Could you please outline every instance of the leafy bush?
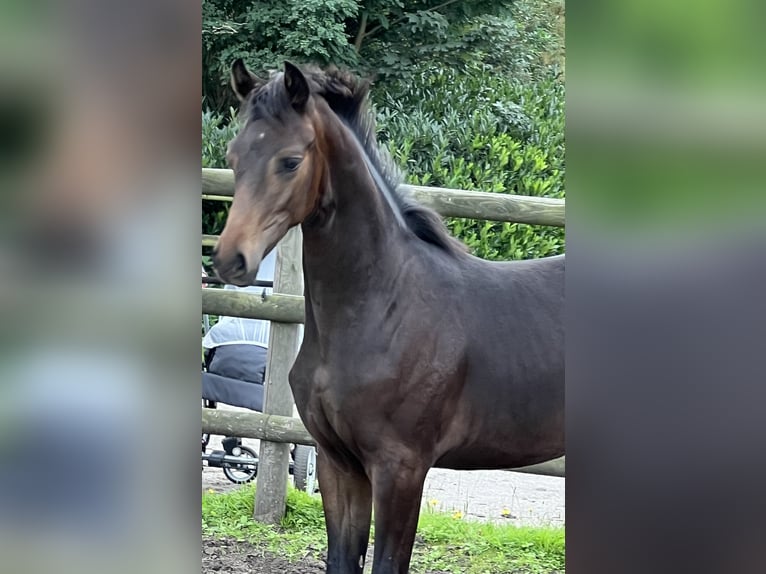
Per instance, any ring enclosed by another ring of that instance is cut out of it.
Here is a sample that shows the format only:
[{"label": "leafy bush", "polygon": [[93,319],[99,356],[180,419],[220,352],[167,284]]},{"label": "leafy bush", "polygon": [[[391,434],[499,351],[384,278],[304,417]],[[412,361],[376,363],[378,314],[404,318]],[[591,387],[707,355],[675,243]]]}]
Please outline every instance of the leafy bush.
[{"label": "leafy bush", "polygon": [[[229,117],[223,117],[208,111],[202,113],[202,168],[226,168],[226,153],[228,142],[236,136],[238,126],[235,119],[236,111],[231,108]],[[202,219],[202,233],[219,235],[223,230],[228,212],[228,203],[214,200],[203,200]]]},{"label": "leafy bush", "polygon": [[[495,2],[492,6],[479,2],[453,4],[443,15],[428,10],[418,11],[407,15],[399,25],[391,28],[385,35],[371,38],[362,53],[361,66],[385,81],[409,79],[418,74],[419,65],[424,62],[438,62],[441,67],[464,71],[477,64],[488,64],[498,73],[509,75],[515,79],[527,81],[540,71],[552,65],[563,69],[563,24],[564,0],[515,0],[511,2]],[[451,13],[453,9],[464,17]]]},{"label": "leafy bush", "polygon": [[406,70],[425,54],[437,53],[444,59],[460,51],[460,42],[451,40],[466,22],[481,15],[503,13],[512,3],[508,0],[419,0],[415,2],[391,0],[202,0],[203,24],[202,29],[203,91],[206,107],[221,112],[234,102],[228,89],[228,71],[234,59],[240,57],[256,71],[279,68],[285,58],[299,61],[350,66],[358,71],[373,71],[385,74]]},{"label": "leafy bush", "polygon": [[260,71],[279,67],[284,58],[325,63],[351,64],[355,62],[353,47],[348,42],[345,22],[356,16],[359,7],[357,0],[290,0],[268,1],[236,0],[202,0],[203,18],[202,36],[203,52],[203,93],[209,106],[219,111],[234,101],[227,86],[231,64],[236,58],[243,58],[252,69]]},{"label": "leafy bush", "polygon": [[209,111],[202,112],[202,168],[226,168],[226,151],[228,142],[236,136],[237,131],[236,110],[231,108],[228,117],[220,116]]},{"label": "leafy bush", "polygon": [[[387,145],[393,157],[406,171],[408,182],[413,184],[502,193],[564,198],[564,89],[554,70],[545,78],[525,84],[497,75],[484,65],[464,73],[434,65],[424,67],[413,79],[391,83],[387,90],[375,92],[380,140]],[[450,230],[469,246],[476,255],[489,259],[524,259],[562,253],[564,246],[564,229],[503,223],[457,219],[449,221]]]}]

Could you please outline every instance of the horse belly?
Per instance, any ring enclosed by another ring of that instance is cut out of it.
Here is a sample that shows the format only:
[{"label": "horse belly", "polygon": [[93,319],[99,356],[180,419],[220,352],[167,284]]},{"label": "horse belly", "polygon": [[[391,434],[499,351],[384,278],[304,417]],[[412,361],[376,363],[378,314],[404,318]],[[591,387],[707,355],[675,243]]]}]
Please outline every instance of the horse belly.
[{"label": "horse belly", "polygon": [[473,385],[468,381],[457,413],[446,437],[442,442],[444,449],[437,460],[435,467],[461,470],[510,468],[536,464],[564,455],[564,387],[562,374],[539,381],[528,381],[524,388],[498,383],[492,386],[497,392],[489,394],[480,391],[490,385]]},{"label": "horse belly", "polygon": [[433,466],[439,468],[458,470],[476,470],[483,469],[487,470],[516,468],[544,462],[558,458],[564,454],[564,446],[556,441],[551,441],[548,446],[528,451],[520,450],[507,443],[494,445],[483,442],[456,447],[442,455]]}]

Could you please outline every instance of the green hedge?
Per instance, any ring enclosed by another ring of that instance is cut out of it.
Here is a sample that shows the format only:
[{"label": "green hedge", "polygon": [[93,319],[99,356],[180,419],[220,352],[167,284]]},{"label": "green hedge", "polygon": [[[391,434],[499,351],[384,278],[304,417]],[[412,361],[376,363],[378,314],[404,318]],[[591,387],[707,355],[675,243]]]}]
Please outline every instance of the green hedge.
[{"label": "green hedge", "polygon": [[[494,73],[488,66],[477,65],[462,72],[429,65],[411,80],[392,85],[374,94],[378,111],[379,138],[406,172],[408,183],[501,193],[564,198],[564,87],[554,70],[544,77],[523,84]],[[452,232],[469,246],[476,255],[489,259],[522,259],[551,255],[564,252],[564,229],[459,219],[447,222]]]},{"label": "green hedge", "polygon": [[[235,119],[236,112],[232,108],[228,117],[221,116],[208,111],[202,113],[202,168],[223,168],[227,167],[225,156],[228,143],[237,134],[237,123]],[[202,211],[202,233],[220,235],[225,224],[229,203],[218,201],[203,200]]]}]

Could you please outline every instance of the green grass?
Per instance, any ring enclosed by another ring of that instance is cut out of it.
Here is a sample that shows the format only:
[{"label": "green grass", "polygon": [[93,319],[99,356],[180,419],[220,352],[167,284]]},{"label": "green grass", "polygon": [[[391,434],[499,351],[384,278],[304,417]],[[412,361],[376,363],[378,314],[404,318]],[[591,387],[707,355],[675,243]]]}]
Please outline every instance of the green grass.
[{"label": "green grass", "polygon": [[288,493],[286,515],[279,528],[264,525],[253,521],[254,485],[250,484],[229,493],[204,492],[202,498],[202,533],[208,535],[223,538],[231,538],[260,545],[291,560],[302,558],[309,552],[322,552],[326,547],[323,512],[320,499],[312,497],[291,487]]},{"label": "green grass", "polygon": [[[428,509],[421,512],[416,545],[413,555],[411,571],[415,574],[434,570],[459,574],[548,574],[565,572],[565,537],[563,528],[534,528],[500,524],[490,524],[467,521],[450,514]],[[251,542],[295,561],[309,554],[321,556],[326,549],[323,512],[320,499],[290,488],[287,499],[287,513],[279,527],[269,527],[252,521],[254,486],[248,485],[236,491],[224,494],[205,492],[202,497],[202,532],[207,535]]]},{"label": "green grass", "polygon": [[495,524],[476,522],[455,518],[454,515],[426,510],[421,512],[418,534],[425,544],[416,548],[413,557],[413,568],[419,571],[436,570],[474,574],[527,573],[542,574],[564,572],[565,556],[565,537],[563,528],[518,527],[510,524]]}]

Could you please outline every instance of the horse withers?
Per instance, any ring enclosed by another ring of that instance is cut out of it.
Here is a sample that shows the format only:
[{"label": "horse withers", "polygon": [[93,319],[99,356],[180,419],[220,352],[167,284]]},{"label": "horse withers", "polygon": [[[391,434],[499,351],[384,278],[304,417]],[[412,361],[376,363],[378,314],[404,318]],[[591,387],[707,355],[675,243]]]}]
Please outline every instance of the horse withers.
[{"label": "horse withers", "polygon": [[258,79],[238,60],[232,68],[232,85],[242,104],[240,133],[230,144],[227,157],[235,175],[235,196],[213,260],[221,277],[237,285],[251,284],[260,263],[292,226],[302,226],[305,293],[305,335],[289,381],[300,417],[319,445],[319,472],[328,539],[327,574],[361,574],[368,545],[372,508],[375,514],[373,574],[402,574],[408,571],[426,474],[430,468],[491,469],[520,467],[559,457],[564,453],[564,256],[513,262],[488,262],[472,256],[449,234],[438,216],[399,192],[398,173],[376,143],[374,122],[368,107],[369,83],[337,70],[301,69],[289,63],[268,81]]}]

